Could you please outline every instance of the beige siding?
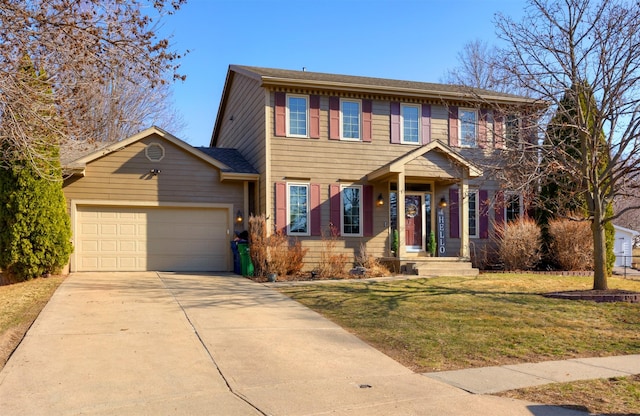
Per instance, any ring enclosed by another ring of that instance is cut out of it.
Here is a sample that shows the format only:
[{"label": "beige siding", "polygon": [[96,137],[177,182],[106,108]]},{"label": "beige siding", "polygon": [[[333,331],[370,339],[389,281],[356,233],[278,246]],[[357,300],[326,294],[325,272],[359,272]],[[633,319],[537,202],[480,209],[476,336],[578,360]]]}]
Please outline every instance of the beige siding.
[{"label": "beige siding", "polygon": [[[238,149],[246,160],[259,172],[265,172],[267,168],[266,161],[266,129],[269,124],[265,118],[266,106],[266,93],[257,81],[240,74],[235,73],[231,82],[224,113],[219,116],[222,117],[217,147]],[[258,185],[259,199],[261,213],[266,211],[265,201],[266,177],[262,176]]]},{"label": "beige siding", "polygon": [[[65,181],[64,190],[69,205],[74,200],[134,201],[166,203],[205,203],[232,204],[234,211],[243,209],[243,184],[238,182],[227,182],[221,183],[218,169],[157,136],[151,136],[89,163],[84,177],[74,176]],[[165,156],[161,161],[153,162],[148,160],[145,155],[146,144],[159,143],[165,148]],[[149,175],[150,169],[161,169],[160,175],[155,176]]]},{"label": "beige siding", "polygon": [[[413,150],[418,149],[418,145],[390,144],[390,100],[373,100],[372,115],[372,143],[333,140],[329,140],[329,96],[321,96],[320,105],[320,139],[310,139],[275,137],[273,126],[268,132],[271,136],[271,170],[269,192],[275,201],[275,191],[274,182],[291,181],[307,181],[321,185],[321,223],[326,231],[330,222],[329,185],[339,183],[344,185],[355,184],[367,185],[366,178],[368,174]],[[389,206],[380,207],[374,206],[374,235],[370,237],[340,237],[337,249],[346,254],[351,264],[360,250],[360,245],[364,243],[369,253],[378,256],[389,256]],[[421,157],[407,165],[407,176],[421,177],[430,176],[434,178],[449,180],[461,174],[446,156],[436,152],[431,152],[425,157]],[[448,115],[445,107],[434,105],[432,109],[432,139],[439,139],[448,142]],[[306,260],[310,269],[319,260],[320,250],[323,244],[320,237],[302,237],[303,246],[310,248]],[[374,201],[379,194],[383,194],[388,205],[388,190],[386,182],[374,183],[373,197]],[[435,197],[438,201],[442,195],[448,199],[448,184],[441,182],[436,184]],[[267,117],[273,118],[273,93]],[[454,255],[458,254],[459,240],[448,242],[451,246],[456,246]],[[269,211],[274,217],[273,205]]]},{"label": "beige siding", "polygon": [[448,108],[444,106],[440,105],[432,105],[431,114],[431,128],[432,140],[439,140],[446,144],[449,144],[449,137]]}]

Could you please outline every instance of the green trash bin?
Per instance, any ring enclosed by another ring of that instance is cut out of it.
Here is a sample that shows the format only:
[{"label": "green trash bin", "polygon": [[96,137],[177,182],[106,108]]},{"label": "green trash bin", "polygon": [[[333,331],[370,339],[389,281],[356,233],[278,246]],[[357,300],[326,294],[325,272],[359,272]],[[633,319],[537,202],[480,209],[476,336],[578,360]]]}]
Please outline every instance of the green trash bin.
[{"label": "green trash bin", "polygon": [[242,275],[246,277],[249,276],[253,276],[254,272],[254,267],[251,260],[249,248],[247,243],[238,243],[238,251],[240,256],[241,270]]}]

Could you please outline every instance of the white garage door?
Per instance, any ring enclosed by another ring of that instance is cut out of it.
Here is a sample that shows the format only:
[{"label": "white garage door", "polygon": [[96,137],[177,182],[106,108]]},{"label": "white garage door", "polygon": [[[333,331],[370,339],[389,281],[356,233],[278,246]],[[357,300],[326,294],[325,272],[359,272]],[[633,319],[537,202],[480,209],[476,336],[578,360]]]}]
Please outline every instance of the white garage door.
[{"label": "white garage door", "polygon": [[76,271],[143,271],[147,270],[170,271],[228,271],[229,246],[227,232],[227,213],[226,209],[201,208],[133,207],[77,206],[76,248]]}]

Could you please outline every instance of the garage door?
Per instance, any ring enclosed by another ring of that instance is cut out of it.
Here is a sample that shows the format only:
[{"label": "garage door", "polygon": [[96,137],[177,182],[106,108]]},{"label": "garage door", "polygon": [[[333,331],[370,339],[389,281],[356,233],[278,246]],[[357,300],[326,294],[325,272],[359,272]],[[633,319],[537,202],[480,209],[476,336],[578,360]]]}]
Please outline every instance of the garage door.
[{"label": "garage door", "polygon": [[170,271],[223,271],[228,269],[229,246],[227,232],[227,211],[223,209],[203,208],[131,207],[77,206],[76,247],[76,271],[143,271],[147,270]]}]

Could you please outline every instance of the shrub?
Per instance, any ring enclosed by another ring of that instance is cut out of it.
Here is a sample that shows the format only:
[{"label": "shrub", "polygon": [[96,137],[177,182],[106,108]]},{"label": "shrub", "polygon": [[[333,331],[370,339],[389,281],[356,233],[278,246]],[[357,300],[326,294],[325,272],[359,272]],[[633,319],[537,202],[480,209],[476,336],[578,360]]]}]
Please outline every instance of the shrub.
[{"label": "shrub", "polygon": [[293,243],[289,242],[287,269],[287,275],[298,275],[304,266],[304,258],[308,252],[308,248],[302,248],[301,242],[296,238]]},{"label": "shrub", "polygon": [[509,222],[502,226],[497,226],[498,244],[498,255],[506,270],[532,270],[541,258],[541,230],[534,220],[527,218],[521,218],[515,221]]},{"label": "shrub", "polygon": [[266,219],[264,215],[256,216],[250,214],[249,221],[249,237],[250,255],[254,268],[254,276],[266,276],[267,270],[268,248],[266,232]]},{"label": "shrub", "polygon": [[343,253],[336,253],[335,250],[338,240],[337,233],[334,226],[330,226],[328,231],[323,231],[322,236],[322,245],[320,255],[320,260],[316,270],[318,278],[342,278],[346,277],[345,268],[349,258]]},{"label": "shrub", "polygon": [[549,254],[562,270],[593,270],[593,246],[592,233],[589,221],[577,221],[562,218],[561,219],[550,220],[548,224],[548,231],[551,238],[549,246]]},{"label": "shrub", "polygon": [[[72,250],[70,220],[66,210],[66,203],[62,188],[62,179],[43,177],[25,161],[24,165],[15,165],[6,169],[0,169],[0,248],[0,265],[8,282],[18,282],[52,273],[57,275],[67,263]],[[52,175],[61,178],[60,170],[54,166]]]},{"label": "shrub", "polygon": [[249,217],[249,234],[250,254],[254,267],[254,276],[263,277],[270,273],[275,273],[280,277],[297,274],[304,266],[304,258],[308,250],[302,247],[301,243],[297,239],[290,241],[286,235],[279,231],[275,232],[270,236],[266,237],[266,219],[264,215]]},{"label": "shrub", "polygon": [[287,276],[288,250],[288,241],[287,236],[280,231],[277,231],[267,238],[267,244],[268,249],[267,268],[267,273],[274,273],[279,276]]}]

